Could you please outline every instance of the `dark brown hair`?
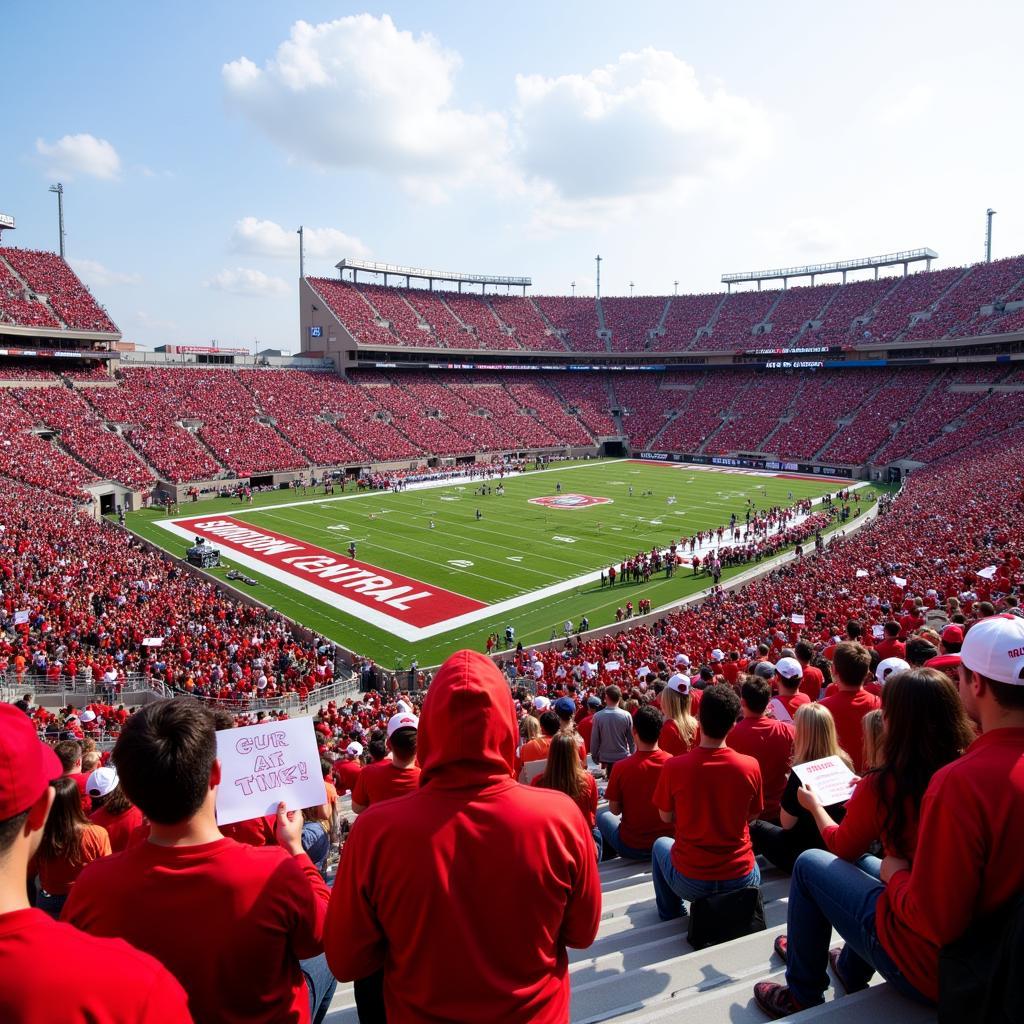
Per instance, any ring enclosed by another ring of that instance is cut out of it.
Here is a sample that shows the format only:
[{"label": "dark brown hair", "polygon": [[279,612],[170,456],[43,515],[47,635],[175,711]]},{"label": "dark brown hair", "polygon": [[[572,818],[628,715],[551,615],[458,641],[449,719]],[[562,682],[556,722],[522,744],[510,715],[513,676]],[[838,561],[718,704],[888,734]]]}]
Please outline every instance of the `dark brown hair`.
[{"label": "dark brown hair", "polygon": [[81,830],[90,823],[82,808],[80,791],[74,779],[65,776],[51,782],[57,794],[46,822],[38,855],[41,861],[54,861],[64,859],[73,864],[81,864]]},{"label": "dark brown hair", "polygon": [[934,669],[918,668],[893,674],[887,680],[881,693],[885,727],[882,748],[882,762],[877,771],[880,793],[885,804],[883,838],[887,851],[911,860],[915,851],[907,846],[911,814],[918,816],[923,796],[934,773],[960,756],[975,738],[975,732],[965,711],[957,688],[945,674]]},{"label": "dark brown hair", "polygon": [[571,734],[561,733],[553,738],[548,753],[546,766],[541,778],[540,786],[564,792],[575,800],[581,796],[587,787],[586,782],[587,773],[580,762],[578,745]]},{"label": "dark brown hair", "polygon": [[870,669],[871,659],[870,653],[861,643],[846,641],[837,645],[834,652],[832,661],[835,674],[841,684],[852,686],[862,685]]}]

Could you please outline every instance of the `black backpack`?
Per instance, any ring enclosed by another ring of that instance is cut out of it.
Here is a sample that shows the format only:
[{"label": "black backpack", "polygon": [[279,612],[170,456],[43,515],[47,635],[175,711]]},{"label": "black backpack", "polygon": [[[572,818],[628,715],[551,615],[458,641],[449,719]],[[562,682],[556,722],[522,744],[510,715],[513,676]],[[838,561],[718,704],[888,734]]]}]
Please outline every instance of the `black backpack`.
[{"label": "black backpack", "polygon": [[690,905],[687,938],[694,950],[701,949],[766,929],[761,891],[758,886],[750,886],[730,892],[720,893],[693,900]]},{"label": "black backpack", "polygon": [[938,1024],[1018,1024],[1024,1011],[1024,891],[994,913],[973,923],[963,936],[940,950]]}]

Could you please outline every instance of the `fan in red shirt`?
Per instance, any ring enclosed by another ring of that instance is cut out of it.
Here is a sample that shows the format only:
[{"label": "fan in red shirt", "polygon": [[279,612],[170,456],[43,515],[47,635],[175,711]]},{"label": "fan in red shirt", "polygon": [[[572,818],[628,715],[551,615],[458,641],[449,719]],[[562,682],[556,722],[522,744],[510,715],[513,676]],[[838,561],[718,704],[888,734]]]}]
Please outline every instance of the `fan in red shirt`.
[{"label": "fan in red shirt", "polygon": [[373,804],[408,794],[418,788],[421,770],[416,764],[418,718],[410,713],[403,712],[392,716],[387,725],[387,745],[393,757],[365,767],[359,774],[352,794],[352,809],[355,814],[360,814]]},{"label": "fan in red shirt", "polygon": [[671,755],[660,748],[658,740],[662,728],[663,716],[654,706],[640,707],[632,720],[636,751],[617,765],[606,790],[609,808],[598,813],[597,822],[605,843],[623,858],[641,860],[650,860],[652,846],[659,837],[672,835],[672,825],[663,822],[652,799],[664,764],[671,759]]},{"label": "fan in red shirt", "polygon": [[[63,767],[51,749],[40,743],[28,717],[14,706],[0,703],[0,1020],[17,1024],[87,1024],[189,1024],[192,1020],[183,988],[158,961],[119,940],[94,938],[29,907],[25,882],[29,863],[39,848],[54,794],[50,781],[60,776]],[[101,965],[105,977],[117,980],[114,984],[84,984],[80,972],[58,969],[67,964]]]},{"label": "fan in red shirt", "polygon": [[771,684],[765,679],[749,675],[741,684],[741,706],[742,718],[728,734],[727,743],[731,749],[754,758],[760,766],[763,786],[763,809],[757,817],[778,824],[781,798],[785,788],[793,756],[794,740],[793,724],[772,719],[766,713],[771,695]]},{"label": "fan in red shirt", "polygon": [[339,797],[343,796],[354,789],[357,779],[363,768],[361,759],[364,749],[362,744],[357,741],[352,741],[346,746],[343,757],[335,762],[332,769]]},{"label": "fan in red shirt", "polygon": [[875,649],[878,653],[881,661],[889,658],[905,658],[906,650],[905,644],[899,639],[901,631],[900,623],[893,621],[889,621],[883,624],[883,638],[875,645]]},{"label": "fan in red shirt", "polygon": [[[919,810],[933,779],[950,766],[973,741],[974,731],[956,687],[943,673],[925,668],[893,674],[882,693],[886,726],[879,768],[865,776],[849,799],[842,823],[836,826],[812,787],[802,786],[797,792],[800,805],[812,815],[829,851],[811,850],[799,856],[794,867],[788,916],[789,934],[775,945],[787,963],[788,989],[768,982],[755,987],[758,1003],[775,1017],[822,1001],[829,961],[835,976],[848,993],[866,988],[876,970],[885,976],[897,991],[920,998],[929,993],[903,965],[915,957],[887,942],[884,934],[885,882],[895,863],[905,865],[943,856],[940,846],[924,846],[919,825]],[[828,951],[833,925],[848,941],[843,950]],[[882,838],[885,860],[863,855],[876,838]],[[907,945],[920,948],[920,935]],[[960,880],[948,879],[946,884],[955,889]]]},{"label": "fan in red shirt", "polygon": [[824,675],[820,669],[811,665],[811,660],[813,656],[813,649],[807,641],[801,640],[795,644],[794,652],[801,669],[801,676],[799,686],[800,692],[806,694],[810,701],[816,701],[820,699],[822,690],[824,686]]},{"label": "fan in red shirt", "polygon": [[279,804],[276,819],[278,846],[250,847],[220,835],[214,808],[222,771],[217,756],[214,718],[195,701],[169,700],[150,704],[129,718],[111,756],[126,794],[151,823],[149,840],[91,865],[80,876],[65,907],[62,919],[93,935],[116,936],[157,957],[187,989],[191,1012],[198,1024],[289,1021],[305,1024],[327,1010],[335,985],[322,954],[322,938],[329,891],[302,847],[302,815]]},{"label": "fan in red shirt", "polygon": [[598,792],[595,778],[580,764],[576,740],[572,734],[560,732],[552,741],[543,772],[531,781],[531,785],[563,792],[570,797],[579,808],[594,836],[598,863],[602,859],[603,845],[602,833],[598,829],[596,823]]},{"label": "fan in red shirt", "polygon": [[82,803],[82,809],[87,815],[91,809],[91,800],[86,789],[89,774],[82,771],[83,747],[77,740],[61,740],[54,748],[55,753],[62,763],[63,769],[62,775],[72,778],[79,789]]},{"label": "fan in red shirt", "polygon": [[[364,979],[383,971],[383,995],[389,1024],[499,1020],[563,1024],[569,1017],[568,946],[584,948],[593,942],[599,925],[601,897],[593,840],[578,807],[563,793],[518,784],[512,776],[518,728],[510,688],[495,665],[482,654],[460,650],[444,663],[430,687],[422,708],[418,744],[422,772],[420,788],[402,799],[373,806],[357,819],[344,849],[328,915],[325,945],[332,970],[339,979]],[[452,964],[458,964],[458,984],[452,984]]]},{"label": "fan in red shirt", "polygon": [[836,647],[833,657],[833,666],[839,690],[835,695],[826,698],[821,702],[833,715],[840,746],[848,753],[854,763],[855,771],[859,773],[864,771],[862,718],[870,711],[881,706],[880,698],[865,691],[863,684],[870,670],[871,658],[867,649],[858,643],[844,642]]},{"label": "fan in red shirt", "polygon": [[143,815],[127,798],[120,786],[116,770],[109,766],[96,769],[88,778],[87,789],[94,808],[89,817],[93,824],[103,827],[108,833],[112,852],[118,853],[132,843],[134,836],[143,824]]},{"label": "fan in red shirt", "polygon": [[682,900],[695,900],[706,895],[759,885],[760,875],[751,845],[748,823],[762,812],[763,802],[761,772],[756,760],[728,748],[725,740],[740,711],[740,699],[729,684],[716,684],[704,690],[700,711],[701,744],[688,753],[672,758],[663,768],[653,799],[664,823],[675,823],[675,839],[659,838],[652,848],[653,879],[658,912],[663,921],[683,916]]},{"label": "fan in red shirt", "polygon": [[800,661],[794,658],[784,657],[776,664],[774,681],[778,688],[778,696],[770,700],[769,711],[780,722],[792,723],[798,707],[817,699],[809,697],[803,688],[803,677],[806,672],[814,671],[821,677],[821,672],[816,669],[804,669]]}]

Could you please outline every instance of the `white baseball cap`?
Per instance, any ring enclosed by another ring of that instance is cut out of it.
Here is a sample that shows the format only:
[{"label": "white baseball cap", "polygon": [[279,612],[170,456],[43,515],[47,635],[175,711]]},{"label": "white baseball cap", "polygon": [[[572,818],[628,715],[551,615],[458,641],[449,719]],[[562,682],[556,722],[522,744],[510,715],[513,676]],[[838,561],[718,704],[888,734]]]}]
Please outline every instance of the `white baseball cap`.
[{"label": "white baseball cap", "polygon": [[111,766],[96,768],[88,777],[86,785],[86,792],[91,797],[104,797],[110,794],[118,785],[118,776],[115,768]]},{"label": "white baseball cap", "polygon": [[962,662],[967,668],[989,679],[1011,685],[1024,685],[1024,619],[1012,614],[1000,614],[983,619],[972,626],[966,634],[960,654]]},{"label": "white baseball cap", "polygon": [[97,717],[95,712],[90,709],[86,709],[82,714],[80,720],[84,723],[88,723],[94,721]]},{"label": "white baseball cap", "polygon": [[801,678],[803,674],[803,667],[797,659],[790,657],[783,657],[775,664],[775,671],[780,675],[787,679],[794,679]]},{"label": "white baseball cap", "polygon": [[711,651],[711,660],[716,662],[720,662],[724,660],[725,656],[724,652],[720,649],[716,648]]},{"label": "white baseball cap", "polygon": [[666,684],[667,687],[674,690],[679,693],[684,695],[689,693],[691,687],[690,678],[684,674],[676,673],[669,678]]},{"label": "white baseball cap", "polygon": [[349,743],[345,749],[347,754],[352,758],[359,758],[363,753],[364,748],[362,744],[356,741],[354,741]]},{"label": "white baseball cap", "polygon": [[407,713],[400,713],[391,717],[387,724],[386,735],[390,739],[393,733],[399,729],[408,728],[418,729],[418,720],[417,716]]},{"label": "white baseball cap", "polygon": [[675,656],[674,663],[676,666],[682,665],[688,668],[691,663],[689,656],[683,653],[680,653]]},{"label": "white baseball cap", "polygon": [[880,684],[884,684],[890,675],[910,669],[909,663],[903,659],[896,657],[893,657],[882,660],[876,668],[875,678]]},{"label": "white baseball cap", "polygon": [[541,696],[534,697],[533,704],[535,710],[542,711],[547,710],[550,706],[550,701],[547,697]]}]

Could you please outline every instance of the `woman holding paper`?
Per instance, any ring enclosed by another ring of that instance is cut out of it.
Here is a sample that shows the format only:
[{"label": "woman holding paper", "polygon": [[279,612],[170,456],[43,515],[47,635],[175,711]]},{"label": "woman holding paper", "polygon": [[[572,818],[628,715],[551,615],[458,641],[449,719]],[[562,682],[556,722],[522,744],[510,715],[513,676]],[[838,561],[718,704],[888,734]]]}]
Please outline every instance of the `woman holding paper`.
[{"label": "woman holding paper", "polygon": [[921,800],[934,772],[958,757],[976,737],[955,686],[946,675],[933,669],[921,668],[889,675],[882,692],[884,730],[881,767],[866,774],[853,791],[842,824],[837,824],[812,787],[803,784],[798,791],[799,804],[812,814],[827,849],[847,861],[859,861],[864,869],[877,876],[879,865],[878,858],[864,857],[873,841],[880,838],[886,855],[894,855],[909,861],[914,859]]},{"label": "woman holding paper", "polygon": [[[826,848],[812,814],[802,806],[798,798],[801,781],[795,769],[790,774],[781,802],[780,825],[760,820],[750,823],[750,833],[755,853],[765,856],[770,862],[786,872],[791,872],[796,859],[804,850]],[[852,760],[839,746],[834,721],[830,712],[819,703],[809,703],[798,708],[794,717],[794,767],[834,756],[852,773]],[[832,821],[841,822],[845,814],[845,801],[827,806],[824,810]]]}]

